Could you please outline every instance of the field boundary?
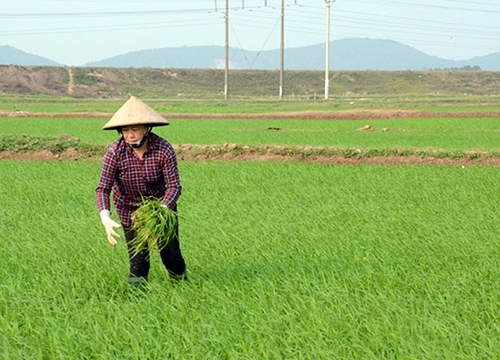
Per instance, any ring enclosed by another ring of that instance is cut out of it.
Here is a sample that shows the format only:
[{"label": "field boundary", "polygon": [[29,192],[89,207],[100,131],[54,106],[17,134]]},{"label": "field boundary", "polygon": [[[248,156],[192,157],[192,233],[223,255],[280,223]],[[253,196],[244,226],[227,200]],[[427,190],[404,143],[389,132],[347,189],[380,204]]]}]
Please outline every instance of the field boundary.
[{"label": "field boundary", "polygon": [[[205,119],[209,120],[216,119],[253,119],[274,120],[278,119],[293,120],[367,120],[407,118],[496,118],[500,117],[500,111],[464,111],[440,112],[413,110],[343,110],[335,111],[305,111],[283,112],[261,113],[161,113],[162,116],[168,119]],[[0,110],[0,118],[111,118],[114,113],[102,112],[82,112],[60,113],[51,113],[16,111],[4,111]]]},{"label": "field boundary", "polygon": [[[427,165],[470,166],[500,166],[500,154],[483,152],[460,152],[428,151],[413,149],[393,149],[379,150],[355,148],[313,147],[267,145],[263,146],[244,146],[236,144],[212,145],[202,145],[182,144],[184,145],[172,145],[176,151],[179,162],[184,161],[202,162],[207,161],[264,161],[287,162],[307,162],[354,165],[364,164],[387,165],[421,164]],[[102,145],[96,145],[101,149],[93,148],[87,148],[77,149],[73,147],[63,148],[59,142],[56,150],[43,149],[33,150],[28,149],[0,151],[0,160],[33,161],[82,161],[101,162],[106,146]]]}]

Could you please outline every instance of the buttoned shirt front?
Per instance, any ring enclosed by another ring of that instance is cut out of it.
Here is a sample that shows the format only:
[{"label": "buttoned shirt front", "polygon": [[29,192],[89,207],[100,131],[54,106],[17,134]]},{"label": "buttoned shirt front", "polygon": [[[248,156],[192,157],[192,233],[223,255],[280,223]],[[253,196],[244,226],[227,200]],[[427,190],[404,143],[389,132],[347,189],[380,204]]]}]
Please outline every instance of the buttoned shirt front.
[{"label": "buttoned shirt front", "polygon": [[181,193],[181,188],[176,155],[172,145],[166,140],[153,133],[149,133],[146,150],[141,160],[128,144],[121,138],[108,147],[104,157],[99,181],[96,191],[96,199],[98,210],[110,210],[110,194],[113,193],[113,203],[120,220],[125,227],[132,227],[131,216],[138,207],[143,197],[154,197],[162,199],[162,203],[171,209],[176,209],[177,201]]}]

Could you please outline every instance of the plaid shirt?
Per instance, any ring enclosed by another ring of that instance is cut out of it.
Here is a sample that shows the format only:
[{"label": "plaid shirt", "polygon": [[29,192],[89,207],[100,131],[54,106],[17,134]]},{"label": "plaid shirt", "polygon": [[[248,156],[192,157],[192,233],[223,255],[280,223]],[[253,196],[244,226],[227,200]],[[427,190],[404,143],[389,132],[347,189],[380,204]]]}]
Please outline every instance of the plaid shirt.
[{"label": "plaid shirt", "polygon": [[96,191],[96,199],[98,210],[110,210],[110,195],[113,191],[113,202],[119,218],[124,227],[132,227],[131,216],[138,206],[143,196],[150,196],[161,198],[163,203],[171,209],[175,210],[177,201],[181,193],[181,188],[175,151],[169,142],[155,134],[148,133],[148,147],[141,160],[122,138],[113,143],[107,150],[104,157],[99,181]]}]

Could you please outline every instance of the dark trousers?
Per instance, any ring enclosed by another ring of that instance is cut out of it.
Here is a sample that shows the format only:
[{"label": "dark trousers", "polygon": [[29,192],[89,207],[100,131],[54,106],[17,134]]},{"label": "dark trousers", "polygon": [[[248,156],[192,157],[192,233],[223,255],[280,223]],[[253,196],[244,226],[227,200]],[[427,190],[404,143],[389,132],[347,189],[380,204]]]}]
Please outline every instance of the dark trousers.
[{"label": "dark trousers", "polygon": [[[160,249],[160,256],[163,264],[171,276],[175,277],[185,274],[186,268],[185,262],[181,253],[178,233],[177,229],[177,236],[173,239],[165,246]],[[148,250],[145,250],[133,257],[133,250],[132,240],[135,238],[136,234],[132,229],[124,227],[124,231],[127,244],[130,263],[130,276],[134,277],[147,279],[150,268],[150,255]]]}]

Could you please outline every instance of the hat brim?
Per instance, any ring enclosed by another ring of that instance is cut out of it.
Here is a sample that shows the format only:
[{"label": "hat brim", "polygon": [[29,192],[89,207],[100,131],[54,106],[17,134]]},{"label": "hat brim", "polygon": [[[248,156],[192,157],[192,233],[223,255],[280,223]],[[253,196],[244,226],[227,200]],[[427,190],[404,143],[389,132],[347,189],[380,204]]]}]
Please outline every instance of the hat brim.
[{"label": "hat brim", "polygon": [[129,123],[131,124],[112,126],[106,126],[106,125],[102,127],[102,130],[118,130],[126,126],[143,125],[147,127],[154,127],[167,126],[170,124],[168,123],[157,123],[159,124],[151,123]]},{"label": "hat brim", "polygon": [[111,118],[102,128],[104,130],[115,130],[125,126],[142,125],[150,127],[163,126],[169,125],[169,122],[142,101],[134,96],[132,96]]}]

